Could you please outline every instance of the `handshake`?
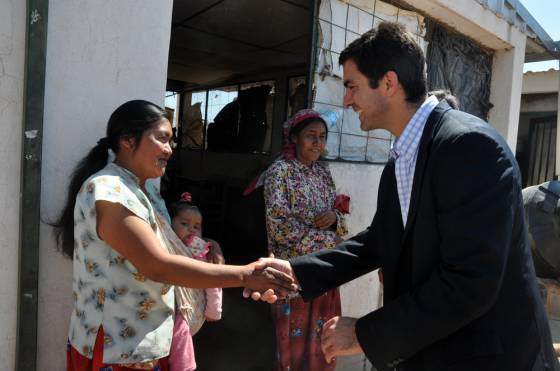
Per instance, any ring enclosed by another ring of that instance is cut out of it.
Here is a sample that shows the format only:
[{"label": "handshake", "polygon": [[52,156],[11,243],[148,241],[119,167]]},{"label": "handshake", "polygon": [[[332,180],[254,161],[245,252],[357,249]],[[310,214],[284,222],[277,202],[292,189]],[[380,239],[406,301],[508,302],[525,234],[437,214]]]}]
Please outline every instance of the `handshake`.
[{"label": "handshake", "polygon": [[261,300],[272,304],[278,300],[297,295],[298,289],[298,285],[289,262],[289,261],[272,258],[261,258],[256,262],[249,265],[252,269],[251,274],[245,278],[244,283],[245,288],[243,294],[246,298],[250,297],[254,300]]},{"label": "handshake", "polygon": [[[250,275],[245,279],[244,284],[245,288],[242,295],[247,298],[251,297],[255,301],[261,300],[271,304],[280,299],[288,298],[297,294],[299,285],[289,261],[272,258],[261,258],[256,262],[249,265],[253,270]],[[326,362],[330,363],[337,356],[352,355],[364,353],[357,339],[355,327],[357,318],[343,317],[336,316],[326,321],[323,326],[321,332],[321,346]]]}]

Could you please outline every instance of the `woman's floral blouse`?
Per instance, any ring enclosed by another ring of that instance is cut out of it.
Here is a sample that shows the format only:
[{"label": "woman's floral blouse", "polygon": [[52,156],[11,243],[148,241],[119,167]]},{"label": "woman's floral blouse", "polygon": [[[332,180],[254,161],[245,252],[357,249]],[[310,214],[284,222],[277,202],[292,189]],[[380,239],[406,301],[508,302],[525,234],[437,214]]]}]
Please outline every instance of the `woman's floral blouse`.
[{"label": "woman's floral blouse", "polygon": [[168,355],[170,347],[173,328],[174,294],[173,286],[152,281],[143,276],[132,264],[98,237],[96,229],[96,201],[102,200],[120,204],[149,224],[161,242],[162,237],[155,220],[154,208],[168,217],[163,201],[152,182],[146,182],[146,191],[150,198],[139,187],[137,179],[133,174],[113,163],[111,163],[85,181],[77,196],[74,212],[75,227],[74,232],[75,237],[73,281],[74,310],[71,317],[69,333],[69,340],[72,346],[84,356],[91,358],[98,328],[103,326],[105,336],[103,363],[134,363],[161,358]]},{"label": "woman's floral blouse", "polygon": [[[334,183],[327,165],[322,163],[316,162],[310,167],[303,164],[296,159],[288,160],[282,158],[275,161],[267,171],[265,179],[265,188],[266,220],[269,248],[277,258],[286,259],[326,248],[333,248],[335,244],[335,235],[344,236],[347,232],[346,224],[343,215],[333,208],[336,196]],[[314,225],[314,219],[317,215],[330,210],[336,211],[337,223],[327,230],[318,229]]]}]

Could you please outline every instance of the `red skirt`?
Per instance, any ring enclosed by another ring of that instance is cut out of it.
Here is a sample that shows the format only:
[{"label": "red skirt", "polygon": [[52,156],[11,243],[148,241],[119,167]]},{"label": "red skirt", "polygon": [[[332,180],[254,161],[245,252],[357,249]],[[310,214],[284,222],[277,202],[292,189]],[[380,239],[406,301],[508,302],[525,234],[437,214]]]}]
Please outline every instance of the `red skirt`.
[{"label": "red skirt", "polygon": [[341,314],[341,305],[339,289],[337,288],[307,303],[299,297],[286,302],[274,304],[272,310],[276,328],[277,348],[277,371],[330,371],[335,369],[336,362],[327,363],[321,349],[321,334],[323,324],[331,318]]},{"label": "red skirt", "polygon": [[[139,370],[139,368],[126,367],[118,364],[107,364],[103,363],[103,346],[104,332],[101,326],[97,334],[93,352],[93,358],[89,359],[81,354],[68,342],[67,351],[67,371],[124,371]],[[169,371],[168,357],[165,357],[158,360],[157,364],[149,370],[154,371]]]}]

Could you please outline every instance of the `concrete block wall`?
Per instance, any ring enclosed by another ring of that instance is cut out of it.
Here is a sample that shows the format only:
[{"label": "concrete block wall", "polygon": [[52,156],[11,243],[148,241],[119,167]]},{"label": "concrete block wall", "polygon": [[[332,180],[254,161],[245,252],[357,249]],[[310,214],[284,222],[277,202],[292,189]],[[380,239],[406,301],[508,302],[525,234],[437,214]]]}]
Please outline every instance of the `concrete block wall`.
[{"label": "concrete block wall", "polygon": [[[48,48],[47,53],[41,205],[41,212],[43,220],[53,220],[63,206],[70,173],[76,164],[105,133],[106,124],[111,113],[119,105],[130,99],[146,99],[163,106],[165,91],[172,8],[172,0],[146,2],[139,6],[137,1],[131,0],[112,1],[108,0],[93,1],[83,0],[49,0]],[[72,303],[72,270],[71,261],[65,258],[57,251],[50,226],[42,224],[41,229],[39,293],[38,363],[40,371],[57,371],[65,369],[65,357],[67,334]]]}]

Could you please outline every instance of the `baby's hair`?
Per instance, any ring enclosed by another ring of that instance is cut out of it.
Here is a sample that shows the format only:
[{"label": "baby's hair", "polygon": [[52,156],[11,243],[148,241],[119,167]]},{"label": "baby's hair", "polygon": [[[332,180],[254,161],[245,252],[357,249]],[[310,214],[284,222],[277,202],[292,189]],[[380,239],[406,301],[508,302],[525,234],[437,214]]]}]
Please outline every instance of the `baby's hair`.
[{"label": "baby's hair", "polygon": [[184,192],[178,201],[174,202],[169,205],[169,211],[171,218],[174,218],[179,212],[183,211],[187,211],[189,210],[197,212],[201,215],[200,209],[192,202],[192,198],[189,192]]},{"label": "baby's hair", "polygon": [[452,94],[450,90],[446,89],[437,89],[439,90],[435,90],[428,92],[428,96],[435,96],[439,101],[444,100],[448,103],[450,107],[454,109],[458,109],[459,107],[459,101],[457,97]]}]

